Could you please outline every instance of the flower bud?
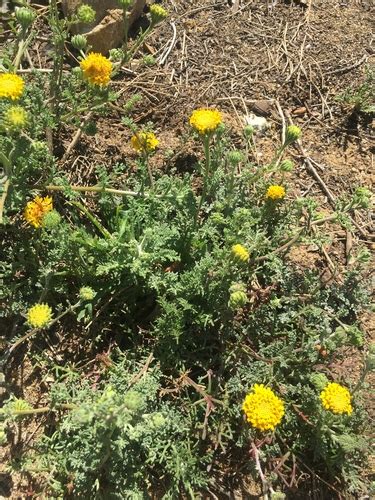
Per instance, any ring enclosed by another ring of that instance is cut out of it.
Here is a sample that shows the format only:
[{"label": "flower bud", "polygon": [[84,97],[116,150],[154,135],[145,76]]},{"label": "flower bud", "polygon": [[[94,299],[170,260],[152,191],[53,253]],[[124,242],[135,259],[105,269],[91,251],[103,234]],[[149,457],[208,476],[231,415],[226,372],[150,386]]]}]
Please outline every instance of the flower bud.
[{"label": "flower bud", "polygon": [[120,7],[125,10],[128,10],[129,8],[132,4],[132,0],[117,0]]},{"label": "flower bud", "polygon": [[249,125],[246,125],[243,130],[243,132],[246,138],[250,139],[253,135],[255,130],[253,126]]},{"label": "flower bud", "polygon": [[135,391],[129,391],[125,394],[123,402],[126,408],[133,412],[137,412],[142,410],[144,405],[144,400],[142,396],[142,395]]},{"label": "flower bud", "polygon": [[280,170],[284,172],[290,172],[293,170],[294,166],[292,161],[288,159],[284,160],[280,163]]},{"label": "flower bud", "polygon": [[154,4],[150,6],[151,24],[155,25],[159,23],[165,19],[168,15],[167,11],[162,7],[159,5]]},{"label": "flower bud", "polygon": [[114,48],[109,51],[109,59],[113,62],[118,62],[122,60],[124,56],[124,51],[118,48]]},{"label": "flower bud", "polygon": [[86,48],[87,44],[87,40],[85,36],[81,34],[76,34],[78,35],[74,35],[71,39],[71,43],[74,48],[78,50],[83,50]]},{"label": "flower bud", "polygon": [[25,30],[31,25],[34,20],[36,16],[34,12],[30,9],[26,7],[20,7],[22,8],[17,8],[15,12],[15,16],[17,20],[21,26],[23,30]]},{"label": "flower bud", "polygon": [[229,290],[230,292],[230,297],[228,303],[228,307],[233,310],[236,310],[243,307],[248,302],[248,298],[246,293],[246,289],[243,283],[235,283],[233,284],[232,284]]},{"label": "flower bud", "polygon": [[19,132],[27,125],[28,119],[28,115],[26,110],[21,106],[16,105],[8,107],[4,113],[3,117],[2,124],[5,128],[11,132]]},{"label": "flower bud", "polygon": [[328,383],[328,379],[325,374],[321,373],[314,373],[310,375],[310,381],[317,391],[321,391],[325,388]]},{"label": "flower bud", "polygon": [[232,166],[236,166],[243,160],[243,156],[241,152],[237,150],[232,150],[234,151],[230,151],[227,156],[228,161]]},{"label": "flower bud", "polygon": [[51,229],[55,228],[60,224],[61,220],[61,216],[57,211],[53,209],[45,214],[43,217],[42,222],[42,227],[43,227],[47,229]]},{"label": "flower bud", "polygon": [[88,24],[93,22],[94,21],[96,16],[96,12],[92,7],[87,4],[83,4],[78,8],[77,13],[77,15],[78,21],[84,23]]},{"label": "flower bud", "polygon": [[290,125],[287,129],[286,134],[285,144],[289,144],[295,142],[296,140],[300,138],[302,133],[300,128],[298,126],[294,125]]},{"label": "flower bud", "polygon": [[91,287],[85,286],[83,287],[81,287],[79,291],[79,298],[84,301],[90,301],[94,299],[96,295],[96,293]]}]

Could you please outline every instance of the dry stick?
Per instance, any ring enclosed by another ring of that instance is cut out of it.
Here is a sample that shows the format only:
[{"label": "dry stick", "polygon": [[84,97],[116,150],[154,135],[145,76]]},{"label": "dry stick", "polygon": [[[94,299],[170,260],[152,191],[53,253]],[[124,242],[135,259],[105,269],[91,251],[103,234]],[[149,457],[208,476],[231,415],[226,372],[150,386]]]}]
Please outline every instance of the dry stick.
[{"label": "dry stick", "polygon": [[177,31],[175,23],[171,22],[170,24],[171,24],[173,30],[173,34],[171,42],[168,48],[165,53],[161,56],[160,57],[159,61],[159,65],[163,65],[166,61],[169,55],[174,47],[175,43],[176,43]]},{"label": "dry stick", "polygon": [[329,75],[345,73],[352,70],[356,68],[366,61],[367,61],[368,57],[368,55],[366,54],[364,55],[363,55],[361,59],[353,64],[349,66],[347,66],[326,72],[325,75]]},{"label": "dry stick", "polygon": [[[313,165],[309,157],[304,149],[300,140],[298,139],[296,143],[301,154],[305,160],[308,172],[315,178],[333,206],[335,207],[336,202],[335,198],[319,175],[317,171]],[[368,235],[352,217],[351,218],[352,222],[364,238],[368,239]],[[286,110],[285,114],[292,125],[293,123],[290,113]]]},{"label": "dry stick", "polygon": [[269,483],[266,478],[262,470],[260,462],[259,453],[258,449],[253,441],[252,440],[251,445],[255,461],[255,466],[261,480],[264,500],[268,500],[268,496],[267,492],[270,490],[271,494],[275,492],[274,491]]},{"label": "dry stick", "polygon": [[83,120],[80,126],[73,137],[64,154],[61,159],[61,162],[63,162],[67,159],[71,152],[75,147],[79,140],[82,134],[82,129],[83,127],[91,117],[93,113],[94,112],[89,112]]}]

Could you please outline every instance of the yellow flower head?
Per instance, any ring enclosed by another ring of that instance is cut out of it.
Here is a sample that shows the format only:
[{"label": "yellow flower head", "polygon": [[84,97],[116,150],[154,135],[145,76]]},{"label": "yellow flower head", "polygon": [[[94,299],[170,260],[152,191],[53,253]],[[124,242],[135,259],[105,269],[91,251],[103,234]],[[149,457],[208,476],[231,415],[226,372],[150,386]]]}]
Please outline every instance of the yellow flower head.
[{"label": "yellow flower head", "polygon": [[250,256],[250,255],[248,251],[243,245],[239,244],[234,244],[236,245],[233,245],[231,250],[232,256],[234,259],[245,263],[249,260]]},{"label": "yellow flower head", "polygon": [[21,106],[16,105],[14,106],[10,106],[4,113],[3,118],[4,127],[13,131],[18,131],[25,127],[27,123],[28,118],[27,111]]},{"label": "yellow flower head", "polygon": [[202,108],[193,111],[189,121],[191,126],[201,135],[206,135],[214,132],[222,122],[222,115],[218,110],[214,109],[206,109]]},{"label": "yellow flower head", "polygon": [[24,82],[22,78],[15,74],[7,73],[0,73],[0,98],[8,98],[12,100],[16,100],[20,98],[23,92],[24,88]]},{"label": "yellow flower head", "polygon": [[36,196],[33,200],[27,203],[24,213],[24,216],[27,222],[37,228],[43,225],[43,218],[46,213],[50,212],[53,208],[52,198],[48,196],[44,197]]},{"label": "yellow flower head", "polygon": [[161,6],[160,5],[152,4],[150,7],[150,11],[151,19],[153,24],[157,24],[163,20],[168,16],[168,12]]},{"label": "yellow flower head", "polygon": [[52,309],[46,304],[37,304],[33,306],[28,310],[27,315],[27,321],[30,326],[34,328],[41,328],[47,325],[51,321],[52,317]]},{"label": "yellow flower head", "polygon": [[279,185],[271,185],[268,189],[266,193],[266,198],[269,199],[276,200],[280,200],[284,198],[286,193],[284,187]]},{"label": "yellow flower head", "polygon": [[349,416],[352,412],[351,397],[349,390],[339,384],[332,382],[334,383],[329,383],[321,393],[320,398],[322,402],[323,407],[327,410],[329,410],[336,414],[340,414],[347,413]]},{"label": "yellow flower head", "polygon": [[88,81],[90,83],[94,85],[103,86],[107,85],[110,80],[112,69],[112,65],[111,61],[99,53],[90,53],[81,61],[80,66],[83,72],[84,76]]},{"label": "yellow flower head", "polygon": [[266,388],[263,384],[255,384],[250,393],[246,396],[242,407],[246,415],[248,422],[254,427],[262,431],[274,430],[276,425],[280,423],[285,412],[284,409],[284,404],[282,400],[274,394],[274,393],[270,388]]},{"label": "yellow flower head", "polygon": [[159,145],[159,141],[156,137],[154,133],[150,132],[141,132],[134,135],[131,139],[131,144],[133,148],[138,152],[142,152],[149,153],[154,151]]}]

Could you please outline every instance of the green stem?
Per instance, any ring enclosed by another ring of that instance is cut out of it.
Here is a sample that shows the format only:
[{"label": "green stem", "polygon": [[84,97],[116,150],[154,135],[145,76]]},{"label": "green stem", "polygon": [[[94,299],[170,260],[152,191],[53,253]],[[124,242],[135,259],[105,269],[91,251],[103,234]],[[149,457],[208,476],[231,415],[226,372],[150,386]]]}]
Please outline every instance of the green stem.
[{"label": "green stem", "polygon": [[149,196],[148,193],[140,194],[142,193],[128,190],[123,190],[111,188],[108,188],[100,186],[82,186],[72,185],[66,186],[48,185],[44,188],[50,191],[64,191],[67,189],[77,192],[86,192],[103,193],[107,193],[123,195],[130,196],[145,196],[145,197]]},{"label": "green stem", "polygon": [[55,407],[56,408],[47,407],[43,407],[31,409],[19,410],[12,410],[12,414],[16,416],[25,416],[38,414],[47,413],[52,411],[65,410],[72,410],[77,408],[78,406],[74,404],[60,404]]},{"label": "green stem", "polygon": [[111,233],[107,230],[91,212],[79,202],[73,201],[69,203],[75,206],[84,213],[87,217],[93,224],[103,235],[106,238],[111,239],[112,237]]}]

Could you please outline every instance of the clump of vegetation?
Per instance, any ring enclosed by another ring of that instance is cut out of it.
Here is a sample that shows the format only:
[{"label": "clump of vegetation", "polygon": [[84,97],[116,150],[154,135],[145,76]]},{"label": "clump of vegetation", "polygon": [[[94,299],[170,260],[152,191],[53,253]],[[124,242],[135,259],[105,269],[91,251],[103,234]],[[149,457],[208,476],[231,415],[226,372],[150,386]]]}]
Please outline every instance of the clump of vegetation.
[{"label": "clump of vegetation", "polygon": [[338,101],[352,106],[354,112],[370,114],[375,113],[375,103],[374,99],[375,91],[375,68],[369,65],[366,69],[364,81],[362,84],[354,88],[349,88],[337,97]]},{"label": "clump of vegetation", "polygon": [[[350,200],[341,200],[335,212],[323,218],[314,200],[294,197],[288,189],[288,174],[294,165],[283,156],[303,132],[291,124],[271,163],[259,167],[252,160],[253,129],[245,127],[241,146],[234,147],[219,109],[195,109],[188,119],[192,134],[201,146],[203,159],[190,174],[154,172],[152,158],[160,143],[151,123],[139,128],[130,117],[136,98],[129,99],[123,116],[137,159],[125,187],[119,179],[128,166],[117,165],[112,173],[99,169],[97,185],[71,185],[65,173],[56,168],[57,159],[46,143],[48,133],[67,125],[80,125],[80,113],[104,113],[107,103],[119,97],[109,86],[119,66],[101,54],[83,53],[79,68],[69,73],[59,73],[61,58],[54,60],[60,81],[35,72],[25,81],[10,60],[0,76],[1,136],[1,161],[4,171],[1,210],[3,226],[1,276],[2,314],[19,327],[10,338],[3,364],[19,346],[43,332],[52,334],[58,326],[63,343],[73,336],[90,344],[93,360],[98,350],[117,344],[95,375],[75,364],[57,369],[57,363],[42,357],[43,370],[55,376],[46,407],[33,408],[27,401],[11,396],[1,411],[1,439],[4,444],[19,420],[53,412],[55,419],[23,459],[9,465],[35,477],[43,495],[105,498],[194,497],[204,491],[213,490],[222,463],[241,459],[242,474],[252,474],[262,482],[263,493],[279,497],[296,485],[299,472],[313,471],[353,493],[367,492],[361,473],[367,451],[367,441],[362,437],[367,423],[361,391],[368,371],[374,367],[374,352],[366,346],[357,318],[369,300],[364,274],[369,255],[361,248],[353,254],[350,268],[324,283],[318,268],[305,271],[286,257],[291,246],[301,244],[324,245],[325,225],[333,221],[350,228],[352,211],[369,207],[371,192],[360,186]],[[362,352],[365,360],[359,382],[341,379],[330,370],[331,362],[344,356],[344,346]],[[151,27],[166,17],[164,9],[157,5],[151,12]],[[50,21],[60,35],[67,28],[53,15]],[[122,63],[135,53],[137,42],[121,54]],[[52,92],[52,108],[44,107],[47,92]]]}]

